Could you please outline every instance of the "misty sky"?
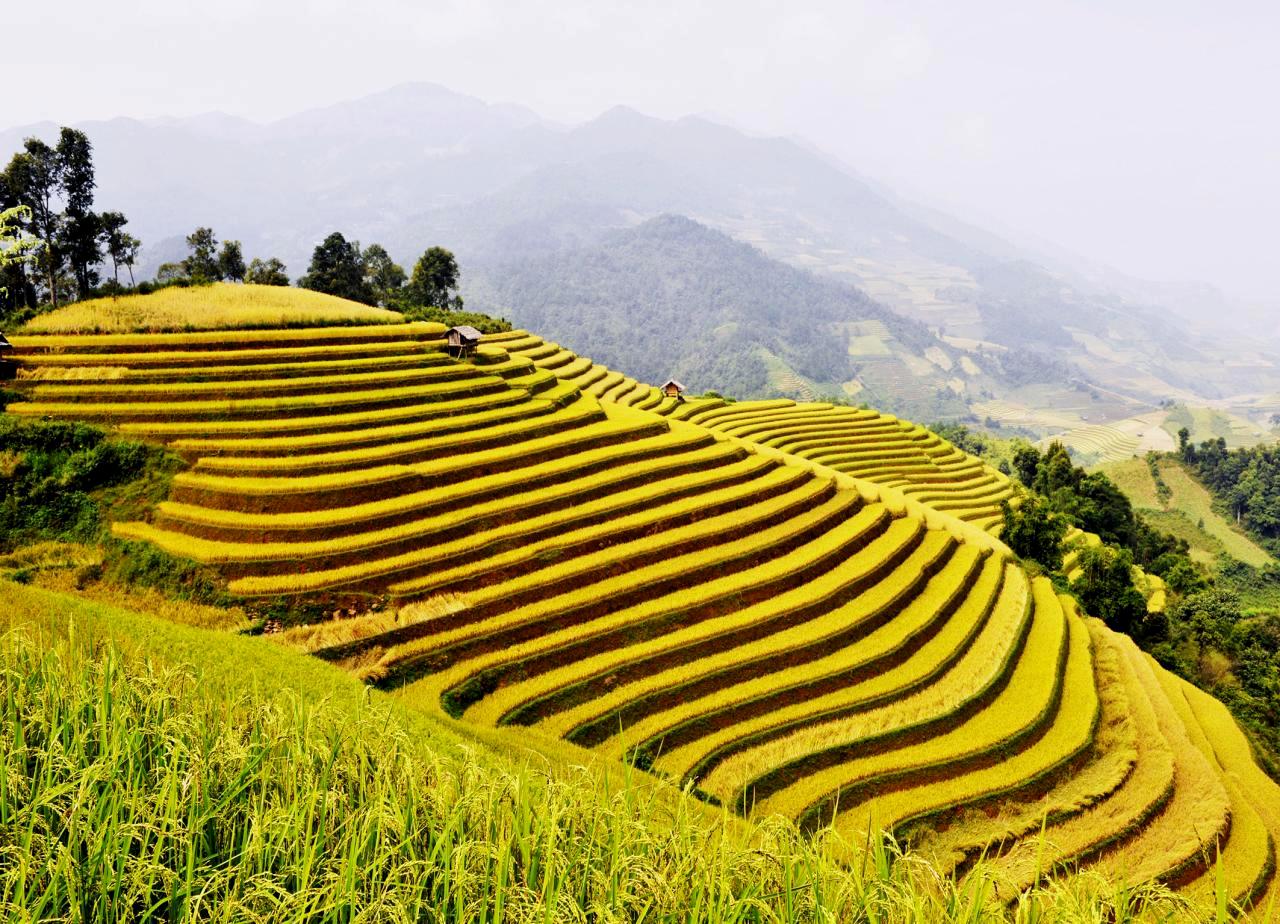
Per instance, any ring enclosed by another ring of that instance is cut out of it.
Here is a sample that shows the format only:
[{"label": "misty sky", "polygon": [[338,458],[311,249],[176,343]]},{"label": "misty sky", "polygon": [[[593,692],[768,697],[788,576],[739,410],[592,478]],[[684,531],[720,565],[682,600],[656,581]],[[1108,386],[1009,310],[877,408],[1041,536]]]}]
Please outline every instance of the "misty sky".
[{"label": "misty sky", "polygon": [[1253,298],[1277,301],[1280,192],[1280,3],[1257,0],[1112,0],[1108,2],[756,2],[737,0],[503,2],[407,0],[228,0],[199,4],[174,0],[4,0],[0,51],[10,83],[0,100],[0,124],[224,111],[263,121],[409,81],[428,80],[493,101],[520,102],[557,121],[581,121],[621,102],[664,118],[700,112],[752,131],[800,135],[903,194],[996,230],[1036,236],[1134,274],[1159,279],[1202,279]]}]

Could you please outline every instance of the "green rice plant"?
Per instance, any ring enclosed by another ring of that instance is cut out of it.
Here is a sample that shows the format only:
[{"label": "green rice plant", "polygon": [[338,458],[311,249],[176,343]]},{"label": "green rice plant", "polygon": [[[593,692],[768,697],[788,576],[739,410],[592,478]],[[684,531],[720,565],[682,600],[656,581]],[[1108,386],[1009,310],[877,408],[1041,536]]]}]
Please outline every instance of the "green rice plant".
[{"label": "green rice plant", "polygon": [[[980,634],[996,639],[1018,634],[1018,623],[1026,618],[1025,606],[1009,604],[1009,591],[1004,587],[1009,566],[992,555],[940,631],[917,647],[902,663],[814,697],[781,697],[766,710],[746,709],[685,743],[664,745],[652,763],[655,769],[677,779],[697,782],[728,755],[782,736],[794,730],[837,715],[859,713],[903,698],[930,685],[965,657],[973,645],[982,652],[987,644]],[[815,676],[839,676],[846,671],[854,672],[880,652],[891,653],[900,645],[912,645],[918,637],[912,632],[934,607],[947,605],[942,593],[919,595],[899,616],[854,647],[836,652],[821,662],[780,673],[773,683],[783,695],[792,684],[807,690]],[[701,715],[712,716],[739,701],[750,707],[753,690],[745,685],[741,688],[730,687],[672,710],[669,715],[654,715],[651,724],[639,723],[627,736],[631,742],[649,742],[657,729],[675,728]],[[944,582],[949,578],[944,572],[932,580]],[[608,742],[609,747],[621,747],[625,742]],[[1010,587],[1018,577],[1009,571]],[[959,567],[964,567],[964,556],[958,554]]]},{"label": "green rice plant", "polygon": [[[972,548],[957,548],[949,536],[929,531],[907,557],[878,541],[857,552],[834,572],[790,593],[796,600],[771,599],[741,614],[754,637],[739,636],[733,646],[660,671],[648,665],[629,683],[597,688],[594,699],[539,722],[539,728],[591,745],[607,755],[625,758],[628,746],[658,755],[684,736],[664,734],[674,721],[684,721],[686,736],[714,730],[714,721],[730,722],[714,715],[751,703],[756,713],[768,711],[771,700],[779,704],[817,697],[826,689],[851,687],[860,676],[888,668],[894,656],[937,629],[935,623],[946,618],[947,606],[979,564],[980,554]],[[772,612],[802,611],[814,609],[813,617],[761,636],[761,626]],[[954,588],[948,595],[921,592],[932,582]],[[900,560],[892,570],[885,565]]]},{"label": "green rice plant", "polygon": [[1101,714],[1098,692],[1094,682],[1089,629],[1073,611],[1069,617],[1069,647],[1060,701],[1045,733],[1028,746],[1009,754],[995,765],[879,795],[860,805],[841,806],[835,825],[837,831],[854,832],[865,829],[868,823],[891,831],[958,807],[981,803],[990,804],[1000,798],[1022,792],[1031,792],[1075,761],[1092,746]]}]

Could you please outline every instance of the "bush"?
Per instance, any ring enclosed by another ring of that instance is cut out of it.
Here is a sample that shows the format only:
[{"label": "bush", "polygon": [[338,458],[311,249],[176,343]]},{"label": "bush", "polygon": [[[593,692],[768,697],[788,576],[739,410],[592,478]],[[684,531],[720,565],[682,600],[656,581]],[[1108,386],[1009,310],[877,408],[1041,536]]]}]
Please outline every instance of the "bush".
[{"label": "bush", "polygon": [[1062,544],[1067,528],[1066,521],[1054,513],[1047,501],[1036,495],[1028,495],[1020,507],[1015,510],[1004,500],[1000,506],[1006,527],[1001,537],[1014,553],[1020,557],[1037,562],[1049,571],[1055,571],[1060,567],[1062,559]]},{"label": "bush", "polygon": [[138,479],[157,450],[138,442],[108,439],[105,430],[80,423],[32,421],[0,416],[0,443],[8,460],[0,470],[0,551],[9,551],[29,542],[52,540],[94,542],[104,533],[104,521],[94,492]]}]

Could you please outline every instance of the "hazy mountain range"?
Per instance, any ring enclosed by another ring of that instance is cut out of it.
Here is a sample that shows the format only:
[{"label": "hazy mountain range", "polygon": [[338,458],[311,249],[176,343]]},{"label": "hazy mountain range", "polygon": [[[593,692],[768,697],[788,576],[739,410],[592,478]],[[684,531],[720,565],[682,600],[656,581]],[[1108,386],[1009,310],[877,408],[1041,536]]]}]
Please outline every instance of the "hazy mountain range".
[{"label": "hazy mountain range", "polygon": [[[943,414],[1032,385],[1026,365],[1008,353],[1045,357],[1041,384],[1054,388],[1101,386],[1136,405],[1169,397],[1210,398],[1279,391],[1274,331],[1253,328],[1247,340],[1235,336],[1235,305],[1213,289],[1145,283],[1040,246],[1025,246],[906,200],[799,140],[757,137],[695,116],[667,122],[619,107],[579,126],[554,125],[524,107],[489,104],[433,85],[413,84],[262,125],[217,113],[193,117],[82,123],[96,147],[99,207],[122,209],[145,246],[146,269],[183,254],[182,237],[198,224],[244,242],[246,257],[275,255],[301,275],[314,245],[335,228],[364,243],[381,242],[407,267],[426,246],[441,243],[458,253],[468,299],[573,348],[644,376],[672,364],[703,387],[716,387],[716,352],[707,338],[676,363],[652,334],[653,316],[619,307],[627,293],[664,293],[646,301],[677,317],[705,309],[720,320],[698,331],[732,328],[733,350],[757,393],[796,391],[871,395],[891,407],[910,391]],[[765,297],[806,306],[787,317],[812,319],[816,336],[838,343],[847,363],[805,363],[793,346],[805,338],[752,327],[772,323],[760,308]],[[657,216],[680,216],[759,249],[759,262],[678,222],[647,223]],[[0,156],[17,149],[25,135],[52,136],[51,123],[0,130]],[[769,258],[806,271],[771,289],[762,283]],[[656,255],[679,240],[695,241],[704,262],[664,259]],[[608,315],[609,345],[589,336],[588,305],[597,321]],[[821,290],[831,310],[814,309]],[[629,331],[637,355],[624,356]]]}]

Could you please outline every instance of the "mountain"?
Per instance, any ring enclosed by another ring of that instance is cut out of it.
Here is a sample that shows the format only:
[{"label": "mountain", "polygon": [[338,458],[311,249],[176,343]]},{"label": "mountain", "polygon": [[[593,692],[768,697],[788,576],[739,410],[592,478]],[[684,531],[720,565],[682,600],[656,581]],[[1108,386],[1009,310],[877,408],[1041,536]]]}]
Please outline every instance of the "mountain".
[{"label": "mountain", "polygon": [[[781,263],[755,248],[683,216],[663,215],[625,230],[608,232],[593,244],[480,266],[469,278],[466,294],[468,304],[540,331],[570,349],[654,383],[674,376],[695,391],[714,389],[742,398],[773,396],[853,398],[907,416],[930,418],[965,413],[964,396],[1012,385],[1009,358],[957,349],[939,340],[925,324],[902,317],[849,284]],[[1059,363],[1056,380],[1065,384],[1072,373]],[[1045,375],[1055,364],[1044,357]]]},{"label": "mountain", "polygon": [[[753,246],[772,259],[857,288],[893,312],[927,326],[948,350],[1004,356],[1016,369],[975,389],[949,384],[981,417],[994,412],[993,398],[1023,408],[1077,406],[1078,420],[1134,414],[1169,398],[1245,406],[1249,414],[1266,415],[1280,387],[1275,325],[1252,325],[1248,341],[1204,321],[1206,296],[1193,289],[1126,284],[1123,277],[1059,259],[905,200],[801,140],[753,136],[697,116],[663,121],[620,106],[576,127],[555,125],[519,106],[495,105],[430,84],[411,84],[261,125],[215,113],[189,118],[85,123],[98,155],[99,205],[125,211],[145,245],[143,272],[182,253],[182,237],[198,224],[243,241],[247,256],[279,255],[296,277],[304,271],[314,244],[335,228],[365,243],[378,241],[406,265],[429,244],[444,244],[457,252],[471,293],[485,289],[520,324],[562,297],[548,277],[540,287],[531,273],[556,261],[634,244],[621,233],[659,215],[681,215]],[[937,388],[937,369],[896,340],[888,347],[905,372],[891,391]],[[51,135],[56,127],[48,124],[0,132],[0,152],[16,149],[26,134]],[[653,350],[643,318],[626,316],[630,342]],[[692,378],[710,382],[719,360],[691,358]],[[646,353],[627,364],[635,369],[670,365],[666,352]],[[1080,387],[1111,396],[1105,409],[1080,405]],[[498,269],[522,274],[518,285],[495,282]],[[1028,364],[1026,350],[1055,362]]]}]

